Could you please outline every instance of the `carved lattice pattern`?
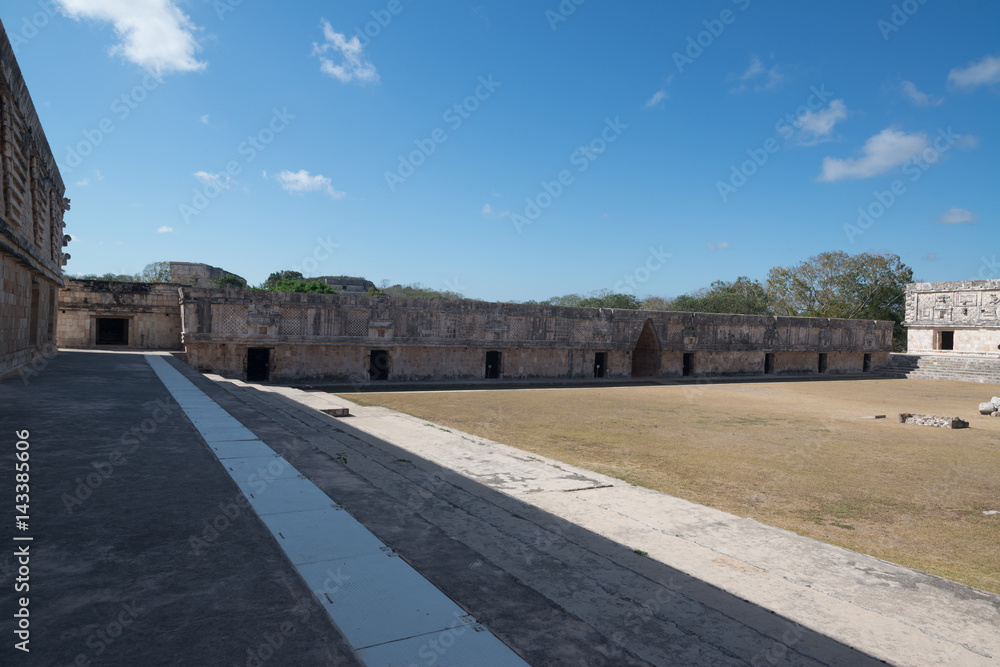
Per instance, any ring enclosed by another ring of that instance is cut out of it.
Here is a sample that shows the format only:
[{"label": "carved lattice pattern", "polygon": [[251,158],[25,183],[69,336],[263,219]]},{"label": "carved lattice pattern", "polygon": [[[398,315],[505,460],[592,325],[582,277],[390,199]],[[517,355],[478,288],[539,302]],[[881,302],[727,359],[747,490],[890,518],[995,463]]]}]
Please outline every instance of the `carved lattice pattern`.
[{"label": "carved lattice pattern", "polygon": [[307,309],[301,308],[288,308],[282,307],[279,328],[279,335],[293,335],[300,336],[306,334],[307,316]]},{"label": "carved lattice pattern", "polygon": [[245,334],[248,329],[248,307],[244,305],[223,304],[213,306],[213,332],[218,333]]},{"label": "carved lattice pattern", "polygon": [[368,330],[369,312],[366,310],[355,310],[348,313],[346,336],[368,336]]}]

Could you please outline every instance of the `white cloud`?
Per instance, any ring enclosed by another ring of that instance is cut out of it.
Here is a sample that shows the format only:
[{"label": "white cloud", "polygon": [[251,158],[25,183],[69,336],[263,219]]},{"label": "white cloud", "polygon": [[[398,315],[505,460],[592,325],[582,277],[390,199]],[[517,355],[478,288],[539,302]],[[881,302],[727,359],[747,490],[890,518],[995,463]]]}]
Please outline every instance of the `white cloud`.
[{"label": "white cloud", "polygon": [[193,174],[203,185],[213,184],[217,186],[221,189],[227,190],[237,183],[228,173],[221,173],[215,174],[204,171],[198,171]]},{"label": "white cloud", "polygon": [[208,125],[210,121],[210,116],[207,114],[200,116],[199,122],[203,124]]},{"label": "white cloud", "polygon": [[481,215],[485,217],[493,217],[502,218],[510,215],[510,210],[496,211],[492,208],[491,204],[487,203],[483,207],[480,211]]},{"label": "white cloud", "polygon": [[481,214],[484,216],[488,216],[492,214],[493,212],[491,205],[488,203],[486,204],[485,204],[481,210]]},{"label": "white cloud", "polygon": [[659,105],[661,102],[669,97],[668,93],[662,89],[653,94],[653,95],[643,106],[644,109],[651,108]]},{"label": "white cloud", "polygon": [[[344,34],[335,32],[329,22],[324,19],[321,22],[326,42],[322,45],[314,43],[313,55],[319,56],[321,64],[321,71],[337,79],[343,83],[347,83],[355,79],[362,82],[379,82],[379,76],[374,65],[365,58],[359,38],[355,36],[348,40]],[[342,62],[337,65],[331,58],[323,56],[331,51],[341,56]]]},{"label": "white cloud", "polygon": [[730,90],[734,93],[741,93],[748,89],[752,82],[754,92],[773,91],[783,82],[784,78],[777,64],[769,68],[765,68],[761,60],[756,56],[752,56],[750,64],[745,72],[739,75],[733,74],[728,75],[726,81],[739,83],[736,87]]},{"label": "white cloud", "polygon": [[136,64],[157,73],[196,71],[204,69],[207,64],[196,59],[195,54],[200,48],[193,34],[198,29],[184,13],[170,0],[57,0],[64,15],[77,20],[89,19],[111,23],[121,41],[110,49],[111,55],[119,55]]},{"label": "white cloud", "polygon": [[166,233],[173,233],[174,229],[172,227],[168,226],[160,226],[156,231],[161,234]]},{"label": "white cloud", "polygon": [[103,181],[105,177],[103,175],[100,170],[95,170],[96,179],[99,181]]},{"label": "white cloud", "polygon": [[842,99],[836,99],[831,101],[827,108],[816,111],[810,110],[796,119],[796,124],[799,128],[795,138],[796,142],[801,145],[815,145],[822,142],[831,140],[831,135],[836,123],[849,117],[847,108]]},{"label": "white cloud", "polygon": [[306,169],[295,172],[285,170],[276,175],[276,179],[286,191],[298,194],[309,192],[322,192],[334,199],[342,199],[347,193],[333,189],[330,179],[319,174],[312,176]]},{"label": "white cloud", "polygon": [[900,89],[904,96],[917,106],[925,107],[934,106],[938,106],[944,102],[944,98],[934,97],[917,89],[916,85],[909,81],[905,80],[900,83]]},{"label": "white cloud", "polygon": [[711,251],[721,250],[728,249],[730,246],[729,242],[724,241],[717,243],[708,242],[707,249]]},{"label": "white cloud", "polygon": [[862,149],[863,155],[858,158],[839,159],[827,156],[823,160],[821,173],[818,180],[828,182],[834,182],[842,180],[867,178],[879,175],[903,163],[930,146],[927,136],[922,133],[909,134],[890,127],[868,139]]},{"label": "white cloud", "polygon": [[84,187],[89,185],[89,178],[85,178],[81,180],[76,182],[76,186]]},{"label": "white cloud", "polygon": [[970,90],[978,86],[1000,84],[1000,56],[987,55],[978,61],[970,63],[965,68],[954,68],[949,72],[948,79],[949,84],[964,90]]},{"label": "white cloud", "polygon": [[972,212],[962,208],[955,207],[951,207],[944,212],[937,220],[938,223],[947,225],[950,224],[973,223],[978,222],[978,217]]}]

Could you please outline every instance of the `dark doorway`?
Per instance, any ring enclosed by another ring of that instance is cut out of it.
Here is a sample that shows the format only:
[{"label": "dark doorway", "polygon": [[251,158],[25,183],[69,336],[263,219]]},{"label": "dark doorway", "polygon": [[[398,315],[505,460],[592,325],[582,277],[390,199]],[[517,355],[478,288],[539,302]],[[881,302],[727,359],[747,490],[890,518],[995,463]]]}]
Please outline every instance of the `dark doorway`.
[{"label": "dark doorway", "polygon": [[486,358],[485,379],[500,379],[501,367],[502,356],[500,351],[488,351],[486,354]]},{"label": "dark doorway", "polygon": [[694,375],[694,353],[684,353],[682,363],[682,375],[686,377]]},{"label": "dark doorway", "polygon": [[940,335],[940,350],[954,350],[954,331],[942,331]]},{"label": "dark doorway", "polygon": [[632,364],[632,378],[659,376],[660,368],[660,345],[651,320],[647,320],[639,336],[633,353]]},{"label": "dark doorway", "polygon": [[[29,319],[29,337],[28,344],[34,346],[39,344],[38,337],[39,306],[40,292],[39,284],[36,281],[31,284]],[[50,317],[55,317],[53,312]]]},{"label": "dark doorway", "polygon": [[870,372],[871,368],[871,354],[865,353],[863,356],[863,372]]},{"label": "dark doorway", "polygon": [[269,366],[270,348],[248,348],[247,353],[247,382],[265,382],[269,380]]},{"label": "dark doorway", "polygon": [[370,354],[370,380],[375,381],[387,381],[389,376],[389,355],[387,351],[383,350],[372,350]]},{"label": "dark doorway", "polygon": [[594,372],[594,378],[601,378],[605,377],[607,361],[607,353],[601,352],[595,353]]},{"label": "dark doorway", "polygon": [[774,367],[775,355],[772,353],[766,353],[764,361],[764,374],[774,374]]},{"label": "dark doorway", "polygon": [[827,373],[827,353],[819,353],[818,357],[818,373]]},{"label": "dark doorway", "polygon": [[128,319],[124,318],[97,318],[96,323],[97,328],[96,345],[128,345]]}]

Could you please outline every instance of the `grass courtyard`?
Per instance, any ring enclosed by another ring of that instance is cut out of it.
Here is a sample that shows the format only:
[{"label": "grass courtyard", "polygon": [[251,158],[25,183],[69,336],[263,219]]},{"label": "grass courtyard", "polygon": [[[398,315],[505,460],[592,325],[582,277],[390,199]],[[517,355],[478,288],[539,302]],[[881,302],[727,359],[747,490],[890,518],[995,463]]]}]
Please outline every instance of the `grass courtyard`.
[{"label": "grass courtyard", "polygon": [[[343,394],[361,405],[383,406],[709,506],[996,593],[1000,593],[1000,514],[983,514],[1000,508],[1000,420],[978,414],[977,405],[1000,393],[994,385],[917,380],[838,381],[671,385],[650,387]],[[956,430],[898,424],[895,417],[901,412],[964,417],[971,428]],[[886,419],[863,418],[885,413]]]}]

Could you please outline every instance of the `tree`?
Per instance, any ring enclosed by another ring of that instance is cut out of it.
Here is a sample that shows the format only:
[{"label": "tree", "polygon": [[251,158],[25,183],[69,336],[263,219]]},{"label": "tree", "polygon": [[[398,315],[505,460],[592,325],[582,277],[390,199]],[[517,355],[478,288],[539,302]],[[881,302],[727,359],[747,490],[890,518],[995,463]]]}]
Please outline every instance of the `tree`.
[{"label": "tree", "polygon": [[624,309],[636,310],[641,308],[641,303],[638,298],[633,295],[629,294],[612,293],[608,291],[601,291],[593,295],[580,301],[578,305],[580,307]]},{"label": "tree", "polygon": [[170,262],[154,262],[147,264],[137,277],[140,282],[146,282],[167,283],[171,282]]},{"label": "tree", "polygon": [[292,280],[296,280],[301,281],[305,279],[302,272],[287,270],[270,273],[266,281],[261,286],[262,289],[269,290],[273,290],[275,285],[283,281]]},{"label": "tree", "polygon": [[218,287],[224,289],[231,289],[246,290],[248,287],[246,280],[232,274],[225,273],[210,280]]},{"label": "tree", "polygon": [[741,275],[735,282],[714,281],[709,288],[699,290],[693,293],[679,296],[670,304],[670,310],[677,311],[766,315],[772,313],[766,289],[760,282]]},{"label": "tree", "polygon": [[95,274],[88,274],[82,275],[76,278],[78,280],[96,280],[112,282],[136,282],[138,278],[136,275],[130,274],[117,274],[109,272],[101,275]]},{"label": "tree", "polygon": [[338,292],[324,282],[320,281],[290,280],[281,280],[268,290],[270,291],[283,292],[316,293],[331,294],[337,294]]},{"label": "tree", "polygon": [[862,253],[853,256],[841,251],[821,253],[793,267],[774,267],[768,274],[767,291],[776,315],[785,315],[857,319],[890,320],[894,322],[894,351],[906,350],[905,332],[901,324],[905,316],[905,285],[913,280],[913,271],[900,260],[899,256],[888,253]]}]

